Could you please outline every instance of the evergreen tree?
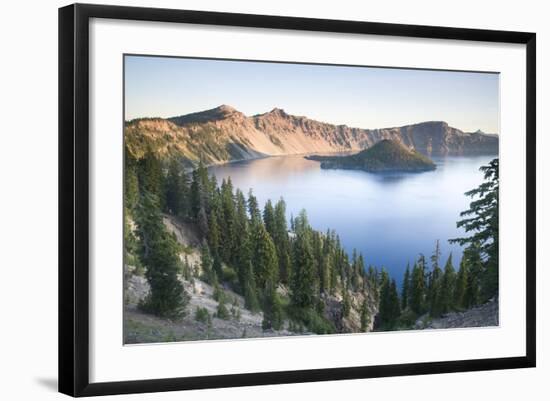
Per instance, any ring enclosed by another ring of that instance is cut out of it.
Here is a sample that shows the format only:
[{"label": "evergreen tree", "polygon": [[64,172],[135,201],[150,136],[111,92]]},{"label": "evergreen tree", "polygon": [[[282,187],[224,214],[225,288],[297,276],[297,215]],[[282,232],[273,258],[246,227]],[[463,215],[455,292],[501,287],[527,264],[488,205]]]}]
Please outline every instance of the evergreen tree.
[{"label": "evergreen tree", "polygon": [[231,262],[233,253],[236,251],[235,239],[237,235],[236,226],[236,211],[235,202],[233,194],[233,186],[230,178],[222,181],[221,190],[221,204],[222,228],[223,235],[221,238],[221,255],[223,260],[227,262]]},{"label": "evergreen tree", "polygon": [[424,266],[422,254],[419,259],[414,265],[411,276],[411,282],[409,300],[409,304],[412,311],[418,315],[422,314],[424,311],[425,283]]},{"label": "evergreen tree", "polygon": [[360,314],[361,330],[362,332],[366,332],[370,323],[370,314],[368,306],[367,298],[365,297],[361,306]]},{"label": "evergreen tree", "polygon": [[401,307],[404,311],[408,306],[409,300],[409,291],[411,284],[410,269],[410,265],[408,262],[407,265],[402,285],[401,299],[402,303]]},{"label": "evergreen tree", "polygon": [[265,296],[264,305],[264,315],[262,323],[262,327],[264,330],[268,329],[272,329],[277,330],[281,329],[283,324],[283,311],[282,304],[280,298],[275,289],[273,284],[269,283],[267,291]]},{"label": "evergreen tree", "polygon": [[430,313],[431,316],[436,317],[441,314],[440,296],[441,286],[441,277],[442,273],[441,269],[439,265],[439,261],[441,253],[440,250],[439,239],[436,242],[436,247],[434,253],[431,257],[432,267],[428,288],[428,298]]},{"label": "evergreen tree", "polygon": [[221,231],[219,222],[223,220],[223,218],[221,215],[221,207],[219,204],[219,196],[215,196],[212,203],[212,208],[209,216],[208,217],[208,227],[206,231],[207,233],[208,244],[211,252],[214,257],[220,257],[222,245],[221,247]]},{"label": "evergreen tree", "polygon": [[273,236],[275,229],[275,217],[274,215],[275,213],[273,205],[270,199],[268,199],[264,207],[263,215],[263,219],[265,227],[268,233],[273,237]]},{"label": "evergreen tree", "polygon": [[465,297],[467,285],[469,280],[468,275],[468,267],[465,254],[463,254],[460,264],[459,270],[457,274],[454,291],[454,301],[453,303],[455,308],[461,309],[466,307]]},{"label": "evergreen tree", "polygon": [[235,217],[235,229],[237,234],[234,239],[234,251],[230,262],[237,268],[237,270],[241,292],[244,291],[245,286],[244,279],[245,271],[251,262],[252,254],[252,246],[250,238],[250,229],[248,221],[246,200],[243,193],[238,188],[235,195],[236,208]]},{"label": "evergreen tree", "polygon": [[248,196],[248,209],[250,217],[250,222],[253,227],[257,226],[257,225],[261,224],[261,217],[258,203],[257,199],[253,194],[252,189],[250,189]]},{"label": "evergreen tree", "polygon": [[394,279],[391,280],[389,296],[390,314],[389,318],[390,324],[392,328],[396,325],[398,319],[401,313],[399,296],[398,294],[396,282]]},{"label": "evergreen tree", "polygon": [[342,317],[344,318],[348,318],[350,314],[351,310],[351,301],[349,296],[349,292],[347,290],[343,289],[342,308]]},{"label": "evergreen tree", "polygon": [[397,322],[397,320],[400,314],[400,303],[395,280],[389,278],[389,276],[386,270],[382,268],[380,287],[379,317],[380,321],[380,326],[386,329],[390,330],[394,328]]},{"label": "evergreen tree", "polygon": [[223,271],[221,259],[219,255],[214,255],[212,267],[213,272],[214,272],[216,277],[221,279],[223,276]]},{"label": "evergreen tree", "polygon": [[483,263],[481,257],[481,252],[479,244],[474,243],[464,250],[467,267],[468,265],[468,278],[464,298],[464,308],[470,308],[481,303],[480,280],[483,270]]},{"label": "evergreen tree", "polygon": [[250,310],[254,312],[259,311],[260,307],[254,272],[253,271],[253,267],[250,261],[243,270],[244,270],[242,282],[243,290],[243,295],[245,299],[245,307]]},{"label": "evergreen tree", "polygon": [[125,168],[124,175],[125,173],[124,192],[124,200],[125,208],[132,213],[137,205],[139,198],[139,186],[137,168],[137,162],[135,158],[129,153],[127,147],[125,150]]},{"label": "evergreen tree", "polygon": [[210,253],[209,249],[205,244],[201,248],[201,264],[202,276],[203,280],[210,284],[214,284],[217,280],[216,274],[213,269],[213,259]]},{"label": "evergreen tree", "polygon": [[455,288],[456,279],[456,275],[455,270],[452,263],[452,252],[448,258],[444,268],[444,272],[441,281],[441,290],[439,294],[438,302],[438,308],[441,313],[446,313],[452,310],[453,308],[454,301],[453,297]]},{"label": "evergreen tree", "polygon": [[471,236],[453,239],[449,241],[465,245],[478,247],[482,263],[482,269],[479,276],[481,286],[479,296],[485,301],[498,293],[498,257],[499,235],[499,209],[498,205],[499,193],[499,159],[495,158],[487,166],[483,166],[479,169],[484,173],[484,182],[476,188],[465,193],[467,197],[475,198],[470,204],[470,208],[459,215],[463,218],[457,222],[457,227],[462,227]]},{"label": "evergreen tree", "polygon": [[142,260],[146,268],[146,277],[150,287],[150,292],[146,299],[142,302],[141,307],[146,311],[162,317],[178,317],[184,314],[187,301],[187,296],[177,276],[182,268],[178,253],[179,247],[173,237],[165,229],[160,212],[159,202],[157,196],[150,194],[146,194],[142,197],[139,207],[137,218],[138,230],[142,245]]},{"label": "evergreen tree", "polygon": [[164,183],[165,187],[165,211],[173,215],[180,215],[181,209],[184,205],[185,191],[183,187],[183,181],[181,177],[181,168],[177,160],[174,158],[169,161],[167,176]]},{"label": "evergreen tree", "polygon": [[281,198],[276,204],[274,208],[274,220],[272,237],[276,246],[279,265],[279,275],[281,282],[288,284],[291,273],[291,248],[288,233],[288,228],[286,220],[286,206],[285,201]]},{"label": "evergreen tree", "polygon": [[207,215],[210,211],[210,202],[211,195],[210,191],[212,186],[208,176],[208,171],[201,161],[197,167],[192,173],[192,180],[190,190],[190,213],[191,217],[195,222],[199,223],[202,218],[200,214],[204,214],[205,219],[207,222]]},{"label": "evergreen tree", "polygon": [[140,178],[139,185],[140,189],[144,192],[147,192],[156,196],[158,200],[159,207],[162,211],[164,203],[163,178],[162,165],[160,160],[154,153],[149,151],[150,152],[145,153],[144,158],[139,161],[139,171],[140,169],[139,178]]},{"label": "evergreen tree", "polygon": [[259,288],[259,289],[266,290],[269,284],[277,283],[278,265],[276,250],[272,240],[265,228],[263,224],[259,223],[255,228],[254,234],[256,247],[254,251],[254,256],[253,260],[255,265],[255,272],[256,282]]},{"label": "evergreen tree", "polygon": [[311,229],[309,225],[305,211],[302,211],[299,216],[295,219],[296,237],[293,244],[293,274],[291,282],[291,301],[294,306],[300,308],[308,308],[312,307],[316,304],[315,293],[315,271],[314,260],[311,242]]}]

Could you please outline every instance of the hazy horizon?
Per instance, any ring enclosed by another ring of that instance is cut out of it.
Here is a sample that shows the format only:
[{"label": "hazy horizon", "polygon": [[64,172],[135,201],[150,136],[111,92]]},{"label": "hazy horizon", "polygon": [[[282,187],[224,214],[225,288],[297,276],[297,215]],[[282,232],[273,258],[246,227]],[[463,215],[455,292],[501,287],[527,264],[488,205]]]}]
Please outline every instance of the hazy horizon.
[{"label": "hazy horizon", "polygon": [[125,120],[150,117],[168,118],[213,109],[225,103],[248,116],[265,113],[275,108],[281,108],[287,113],[337,125],[371,129],[396,127],[428,121],[445,121],[451,126],[471,133],[479,129],[487,133],[499,133],[499,75],[495,73],[466,72],[373,67],[259,62],[149,56],[125,56]]}]

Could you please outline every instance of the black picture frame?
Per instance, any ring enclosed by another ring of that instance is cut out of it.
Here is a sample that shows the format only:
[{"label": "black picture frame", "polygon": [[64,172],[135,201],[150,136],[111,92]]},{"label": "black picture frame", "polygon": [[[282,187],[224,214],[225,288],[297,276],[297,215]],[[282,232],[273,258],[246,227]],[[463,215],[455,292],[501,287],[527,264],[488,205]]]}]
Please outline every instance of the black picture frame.
[{"label": "black picture frame", "polygon": [[[536,109],[536,33],[393,24],[257,15],[98,5],[74,4],[59,9],[59,343],[59,391],[72,396],[87,396],[227,387],[336,380],[534,367],[536,363],[536,295],[535,291],[536,269],[535,251],[536,241],[536,183],[535,179]],[[245,27],[427,38],[525,44],[526,48],[526,149],[527,153],[526,278],[526,354],[520,357],[403,364],[240,374],[94,383],[89,382],[89,179],[89,148],[88,115],[89,77],[88,73],[89,49],[89,22],[91,18],[150,21]]]}]

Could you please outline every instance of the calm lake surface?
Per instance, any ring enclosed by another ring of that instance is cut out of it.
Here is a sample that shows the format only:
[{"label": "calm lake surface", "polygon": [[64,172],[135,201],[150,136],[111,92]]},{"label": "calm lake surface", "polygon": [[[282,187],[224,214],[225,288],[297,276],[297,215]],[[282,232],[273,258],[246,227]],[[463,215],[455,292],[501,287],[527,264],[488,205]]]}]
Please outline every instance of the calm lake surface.
[{"label": "calm lake surface", "polygon": [[304,208],[307,212],[310,223],[315,229],[325,232],[328,228],[336,230],[340,237],[343,245],[350,255],[354,247],[364,254],[366,265],[384,266],[400,285],[407,263],[411,261],[411,265],[420,252],[429,257],[433,252],[436,240],[440,240],[442,252],[441,265],[452,251],[455,269],[457,270],[463,249],[456,244],[450,245],[447,240],[465,234],[455,226],[460,212],[467,209],[470,201],[463,193],[478,186],[484,179],[479,167],[486,164],[496,156],[432,158],[438,167],[434,172],[414,173],[374,174],[360,171],[340,170],[322,170],[318,162],[306,160],[301,156],[284,156],[234,163],[211,167],[209,172],[215,175],[220,183],[223,178],[231,177],[234,186],[240,188],[246,195],[251,187],[262,208],[268,199],[275,201],[283,197],[287,205],[287,216],[296,215]]}]

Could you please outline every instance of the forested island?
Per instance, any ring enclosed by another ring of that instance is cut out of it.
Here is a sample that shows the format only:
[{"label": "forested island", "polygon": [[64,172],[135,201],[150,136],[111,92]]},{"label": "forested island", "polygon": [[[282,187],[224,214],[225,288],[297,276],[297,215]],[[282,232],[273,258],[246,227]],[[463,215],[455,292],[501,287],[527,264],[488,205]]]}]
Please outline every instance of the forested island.
[{"label": "forested island", "polygon": [[[125,317],[125,342],[152,342],[278,335],[340,333],[411,329],[449,313],[466,311],[498,297],[498,159],[483,167],[485,182],[465,195],[475,198],[457,222],[470,236],[450,240],[466,246],[458,271],[449,256],[442,265],[439,242],[434,239],[434,253],[428,257],[420,254],[406,270],[401,289],[384,267],[368,265],[363,254],[353,251],[350,256],[342,246],[338,234],[332,230],[321,232],[312,228],[305,210],[287,220],[286,204],[283,198],[260,205],[252,190],[245,194],[228,179],[218,183],[201,161],[191,172],[175,157],[166,157],[148,148],[137,153],[125,148],[125,289],[127,309]],[[394,155],[394,141],[382,141],[376,152],[380,155]],[[405,161],[416,166],[429,166],[428,162],[412,153]],[[377,171],[385,171],[371,153],[364,163]],[[399,147],[398,160],[404,157]]]},{"label": "forested island", "polygon": [[409,149],[402,144],[396,141],[387,139],[383,139],[374,145],[355,154],[342,156],[324,156],[316,155],[306,156],[306,159],[320,161],[320,167],[324,169],[340,169],[361,170],[374,173],[389,172],[416,172],[431,171],[436,169],[435,163],[427,157],[413,149]]}]

